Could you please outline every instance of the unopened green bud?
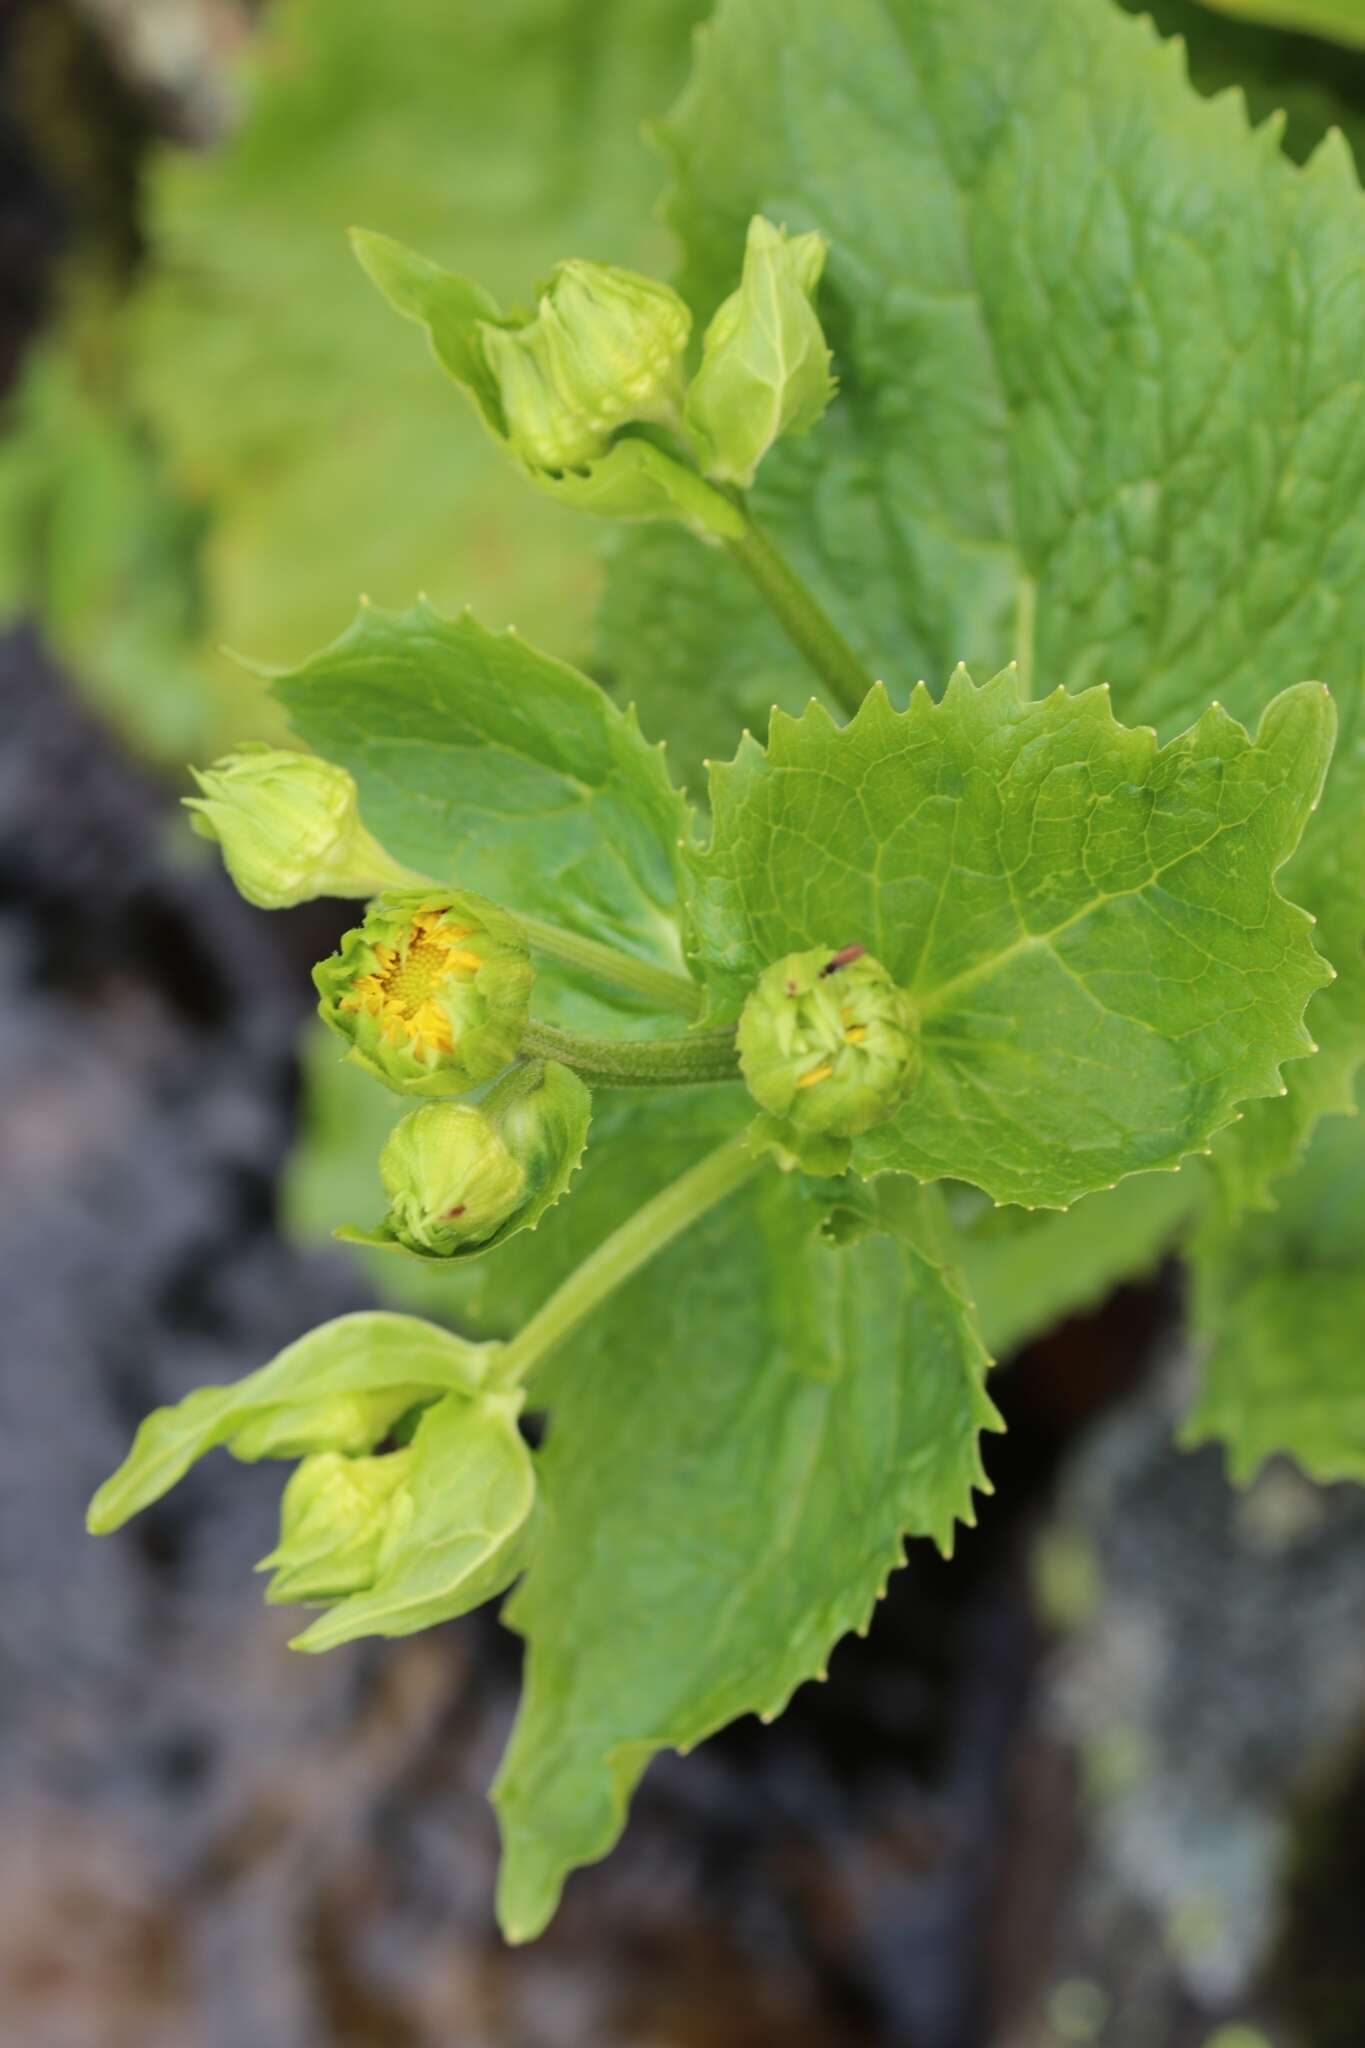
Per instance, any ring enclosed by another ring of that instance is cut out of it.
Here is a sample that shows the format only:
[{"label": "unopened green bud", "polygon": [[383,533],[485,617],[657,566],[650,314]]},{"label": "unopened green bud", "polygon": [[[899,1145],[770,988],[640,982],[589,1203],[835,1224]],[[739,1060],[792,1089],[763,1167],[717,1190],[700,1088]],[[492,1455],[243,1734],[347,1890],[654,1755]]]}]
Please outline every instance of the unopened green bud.
[{"label": "unopened green bud", "polygon": [[803,1131],[853,1136],[890,1117],[914,1083],[920,1070],[917,1019],[908,995],[898,989],[885,969],[858,945],[834,951],[820,947],[790,955],[766,969],[745,1005],[736,1034],[741,1068],[751,1093],[763,1108]]},{"label": "unopened green bud", "polygon": [[327,1603],[368,1588],[376,1578],[385,1534],[413,1465],[412,1449],[399,1449],[378,1456],[348,1457],[329,1451],[305,1458],[291,1476],[282,1496],[280,1543],[256,1568],[274,1573],[265,1596],[270,1603]]},{"label": "unopened green bud", "polygon": [[380,1228],[372,1232],[346,1228],[339,1233],[346,1241],[398,1248],[423,1257],[441,1259],[474,1252],[522,1227],[532,1227],[566,1190],[584,1151],[590,1114],[590,1092],[572,1071],[554,1062],[518,1061],[477,1106],[451,1103],[427,1104],[399,1121],[380,1155],[380,1174],[391,1204]]},{"label": "unopened green bud", "polygon": [[391,1204],[385,1221],[398,1243],[412,1250],[447,1256],[465,1245],[481,1244],[517,1210],[525,1192],[526,1174],[482,1109],[459,1103],[431,1103],[405,1116],[391,1133],[380,1156],[380,1174]]},{"label": "unopened green bud", "polygon": [[702,362],[685,399],[685,420],[705,473],[717,481],[748,488],[765,453],[780,436],[808,431],[821,417],[835,389],[829,366],[830,354],[813,301],[826,256],[826,242],[816,233],[791,237],[759,215],[750,222],[740,287],[719,307],[704,336]]},{"label": "unopened green bud", "polygon": [[314,969],[322,1018],[348,1041],[352,1060],[398,1091],[454,1096],[495,1075],[515,1057],[525,1029],[534,973],[519,925],[505,911],[469,891],[388,892],[371,904],[362,925],[344,935],[339,951]]},{"label": "unopened green bud", "polygon": [[345,769],[313,755],[248,743],[205,770],[192,770],[201,795],[185,800],[194,830],[220,844],[224,862],[241,895],[260,908],[279,909],[321,896],[364,897],[414,881],[412,873],[391,859],[360,821],[355,782]]},{"label": "unopened green bud", "polygon": [[665,284],[633,272],[576,259],[555,265],[533,321],[519,329],[482,321],[479,330],[484,357],[496,381],[510,443],[533,469],[556,471],[579,468],[606,452],[615,431],[629,422],[677,423],[683,394],[681,364],[692,320],[685,303]]}]

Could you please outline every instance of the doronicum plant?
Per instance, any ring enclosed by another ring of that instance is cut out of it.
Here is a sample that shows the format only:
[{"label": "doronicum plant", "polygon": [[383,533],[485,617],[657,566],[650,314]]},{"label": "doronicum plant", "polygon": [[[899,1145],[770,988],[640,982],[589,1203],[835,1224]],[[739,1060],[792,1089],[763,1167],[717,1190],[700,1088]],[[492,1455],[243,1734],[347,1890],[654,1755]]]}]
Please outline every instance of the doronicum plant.
[{"label": "doronicum plant", "polygon": [[524,1703],[494,1790],[505,1841],[499,1912],[513,1940],[545,1926],[567,1873],[610,1848],[648,1759],[751,1711],[770,1719],[870,1612],[910,1538],[948,1548],[985,1481],[989,1358],[1180,1242],[1191,1264],[1205,1372],[1185,1436],[1221,1438],[1239,1476],[1279,1449],[1320,1479],[1365,1476],[1365,1398],[1359,1380],[1365,1156],[1351,1113],[1365,1046],[1365,206],[1339,141],[1297,171],[1234,100],[1196,101],[1175,50],[1098,2],[723,0],[682,103],[663,131],[685,261],[677,288],[573,256],[524,308],[375,234],[357,235],[359,257],[535,491],[626,525],[616,546],[600,644],[614,694],[506,632],[433,612],[363,609],[342,640],[273,683],[307,753],[241,754],[203,774],[196,810],[247,897],[270,906],[329,891],[373,900],[316,979],[337,1050],[396,1101],[379,1168],[387,1210],[342,1232],[439,1272],[459,1331],[391,1311],[341,1317],[232,1387],[201,1389],[149,1418],[90,1512],[105,1532],[168,1490],[206,1450],[293,1460],[267,1597],[316,1607],[299,1649],[428,1627],[516,1587],[505,1614],[527,1643]]}]

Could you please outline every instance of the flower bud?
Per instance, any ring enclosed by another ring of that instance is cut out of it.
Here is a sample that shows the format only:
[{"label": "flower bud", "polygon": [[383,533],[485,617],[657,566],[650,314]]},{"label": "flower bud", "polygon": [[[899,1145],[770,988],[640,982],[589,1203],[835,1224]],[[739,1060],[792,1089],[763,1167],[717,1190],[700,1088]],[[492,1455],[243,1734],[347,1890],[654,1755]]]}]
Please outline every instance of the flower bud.
[{"label": "flower bud", "polygon": [[497,1074],[515,1057],[525,1028],[534,973],[517,921],[488,901],[468,891],[386,893],[370,906],[362,925],[344,935],[339,951],[313,970],[323,1019],[350,1043],[349,1058],[398,1091],[454,1096]]},{"label": "flower bud", "polygon": [[692,319],[683,301],[666,285],[633,272],[575,259],[555,265],[533,321],[517,329],[483,320],[478,326],[483,356],[497,384],[509,442],[533,469],[556,471],[579,468],[606,452],[615,431],[630,421],[677,422],[682,396],[681,362]]},{"label": "flower bud", "polygon": [[515,1212],[523,1197],[527,1175],[482,1109],[464,1103],[432,1103],[407,1114],[392,1131],[380,1155],[380,1175],[391,1203],[385,1222],[398,1243],[411,1250],[447,1256],[464,1246],[481,1244]]},{"label": "flower bud", "polygon": [[345,1241],[399,1249],[422,1257],[444,1259],[490,1247],[517,1228],[533,1227],[567,1189],[584,1151],[590,1114],[590,1092],[572,1071],[556,1063],[520,1060],[477,1105],[433,1102],[400,1120],[380,1155],[380,1174],[391,1204],[378,1230],[345,1228],[338,1233]]},{"label": "flower bud", "polygon": [[256,1569],[274,1572],[266,1596],[268,1602],[325,1604],[373,1585],[379,1567],[382,1545],[413,1463],[412,1449],[398,1449],[378,1456],[350,1457],[327,1451],[305,1458],[291,1476],[282,1496],[280,1542]]},{"label": "flower bud", "polygon": [[879,963],[856,945],[836,952],[820,947],[790,955],[766,969],[744,1006],[737,1032],[741,1069],[751,1093],[763,1108],[803,1131],[852,1136],[889,1117],[912,1086],[920,1070],[917,1020],[912,1004]]},{"label": "flower bud", "polygon": [[705,473],[717,481],[748,487],[764,454],[780,436],[805,432],[820,419],[835,389],[829,367],[830,355],[813,300],[826,255],[825,240],[813,232],[792,238],[759,215],[750,222],[740,287],[717,309],[704,337],[702,362],[685,399],[685,421]]},{"label": "flower bud", "polygon": [[225,865],[242,896],[262,909],[284,908],[319,896],[364,897],[413,881],[412,873],[391,859],[360,821],[355,783],[347,770],[316,756],[264,746],[245,745],[204,771],[192,770],[201,795],[185,800],[195,832],[220,844]]}]

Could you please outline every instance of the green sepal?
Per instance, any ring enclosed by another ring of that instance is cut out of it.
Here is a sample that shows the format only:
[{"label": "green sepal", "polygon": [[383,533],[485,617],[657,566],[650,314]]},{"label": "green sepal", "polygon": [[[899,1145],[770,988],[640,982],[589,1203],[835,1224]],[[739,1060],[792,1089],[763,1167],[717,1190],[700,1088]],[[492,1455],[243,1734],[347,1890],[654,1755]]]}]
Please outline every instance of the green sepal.
[{"label": "green sepal", "polygon": [[756,1155],[769,1154],[783,1173],[798,1170],[817,1178],[835,1177],[845,1172],[850,1162],[852,1151],[851,1139],[802,1129],[783,1119],[762,1111],[749,1125],[746,1134],[747,1142]]},{"label": "green sepal", "polygon": [[408,1409],[454,1390],[470,1396],[481,1387],[498,1346],[472,1343],[419,1318],[379,1310],[342,1316],[310,1332],[256,1372],[231,1385],[199,1388],[174,1405],[157,1409],[140,1425],[127,1458],[93,1496],[86,1523],[92,1533],[108,1533],[164,1494],[209,1450],[220,1445],[249,1462],[265,1457],[297,1457],[326,1449],[355,1455],[370,1451]]},{"label": "green sepal", "polygon": [[716,541],[741,537],[745,529],[742,514],[720,491],[641,434],[627,433],[618,438],[606,454],[576,469],[555,474],[522,466],[538,488],[571,508],[630,521],[674,520],[688,527],[700,538]]},{"label": "green sepal", "polygon": [[502,1592],[520,1570],[527,1553],[536,1486],[531,1454],[516,1424],[523,1396],[513,1391],[470,1399],[456,1394],[440,1401],[423,1414],[412,1440],[409,1468],[389,1510],[373,1582],[331,1608],[290,1644],[295,1649],[317,1653],[364,1635],[401,1636],[458,1616]]},{"label": "green sepal", "polygon": [[411,1468],[413,1453],[409,1447],[380,1455],[349,1457],[329,1450],[306,1457],[291,1476],[282,1495],[280,1542],[255,1568],[273,1574],[264,1594],[268,1604],[328,1604],[371,1586],[377,1569],[384,1534],[396,1494]]},{"label": "green sepal", "polygon": [[[466,1105],[435,1105],[414,1115],[426,1115],[437,1109],[475,1114],[488,1121],[496,1138],[521,1170],[521,1190],[516,1206],[486,1238],[442,1252],[423,1249],[403,1240],[389,1218],[372,1229],[341,1225],[333,1234],[340,1241],[390,1251],[437,1269],[486,1254],[522,1230],[535,1229],[548,1210],[567,1192],[585,1151],[591,1114],[591,1092],[571,1070],[555,1062],[525,1062],[517,1065],[497,1083],[476,1110]],[[401,1122],[389,1142],[403,1129]]]},{"label": "green sepal", "polygon": [[[398,1092],[442,1096],[463,1094],[502,1071],[516,1056],[527,1021],[534,972],[519,923],[505,911],[474,892],[435,888],[387,892],[370,904],[363,923],[345,934],[337,952],[314,969],[321,1018],[348,1043],[347,1058]],[[410,962],[421,949],[429,952],[428,987],[415,994],[405,984]],[[389,981],[396,974],[400,979],[392,991],[402,1015],[396,1018],[388,1003]],[[442,970],[442,952],[451,964]]]},{"label": "green sepal", "polygon": [[685,420],[705,473],[719,482],[749,488],[765,454],[780,437],[806,432],[820,420],[836,388],[830,372],[830,352],[813,302],[828,247],[822,236],[812,232],[792,238],[759,214],[749,224],[741,284],[718,308],[704,336],[702,363],[686,395]]}]

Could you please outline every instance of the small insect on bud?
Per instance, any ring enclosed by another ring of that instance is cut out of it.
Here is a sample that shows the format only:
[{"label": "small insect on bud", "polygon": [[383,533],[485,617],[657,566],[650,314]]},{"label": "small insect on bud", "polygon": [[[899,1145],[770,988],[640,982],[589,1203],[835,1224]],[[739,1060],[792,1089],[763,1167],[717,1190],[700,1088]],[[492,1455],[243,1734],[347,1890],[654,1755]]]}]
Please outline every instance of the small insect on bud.
[{"label": "small insect on bud", "polygon": [[244,745],[205,770],[192,770],[201,795],[185,800],[195,832],[220,844],[225,865],[242,896],[262,909],[284,908],[321,896],[368,897],[383,889],[412,883],[414,875],[389,857],[360,821],[355,783],[347,770],[316,756],[262,745]]},{"label": "small insect on bud", "polygon": [[459,1103],[431,1103],[405,1116],[391,1133],[380,1155],[380,1175],[390,1201],[386,1224],[397,1242],[408,1249],[442,1256],[484,1241],[518,1210],[524,1196],[527,1173],[481,1108]]},{"label": "small insect on bud", "polygon": [[326,1604],[373,1585],[385,1537],[414,1458],[411,1449],[397,1449],[378,1456],[348,1457],[329,1451],[306,1457],[292,1474],[281,1498],[280,1543],[256,1568],[274,1573],[265,1596],[270,1603]]},{"label": "small insect on bud", "polygon": [[908,996],[896,986],[884,967],[856,944],[837,950],[818,948],[791,954],[766,969],[745,1005],[736,1033],[741,1069],[751,1093],[763,1108],[803,1131],[851,1137],[890,1117],[912,1086],[920,1070],[917,1017]]},{"label": "small insect on bud", "polygon": [[517,922],[491,902],[469,892],[388,892],[371,904],[362,924],[345,935],[337,952],[313,971],[323,1019],[349,1043],[349,1058],[398,1091],[454,1096],[499,1073],[515,1057],[525,1029],[534,971]]},{"label": "small insect on bud", "polygon": [[536,319],[519,328],[482,321],[478,327],[483,356],[497,384],[510,443],[532,468],[553,471],[578,468],[605,453],[616,430],[632,420],[674,425],[681,419],[682,361],[692,319],[684,302],[667,285],[632,272],[573,258],[556,266],[540,299]]}]

